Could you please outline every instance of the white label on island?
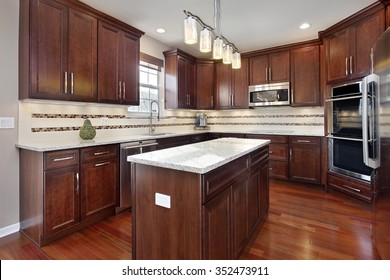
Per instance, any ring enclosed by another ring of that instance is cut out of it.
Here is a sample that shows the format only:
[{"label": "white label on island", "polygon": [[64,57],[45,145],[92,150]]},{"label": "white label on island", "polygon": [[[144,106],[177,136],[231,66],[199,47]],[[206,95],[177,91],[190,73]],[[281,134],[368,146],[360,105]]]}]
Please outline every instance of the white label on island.
[{"label": "white label on island", "polygon": [[155,193],[155,204],[159,206],[167,208],[171,208],[171,198],[170,196],[158,193]]}]

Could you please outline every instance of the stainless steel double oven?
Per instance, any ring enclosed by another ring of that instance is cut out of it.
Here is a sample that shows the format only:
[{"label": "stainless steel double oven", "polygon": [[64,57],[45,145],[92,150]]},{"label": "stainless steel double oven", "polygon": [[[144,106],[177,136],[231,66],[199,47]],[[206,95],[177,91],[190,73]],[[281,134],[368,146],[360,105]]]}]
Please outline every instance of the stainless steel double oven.
[{"label": "stainless steel double oven", "polygon": [[380,162],[379,153],[380,141],[378,129],[378,110],[379,106],[378,93],[378,76],[373,74],[364,78],[363,80],[337,86],[331,88],[329,98],[327,99],[328,117],[328,155],[329,169],[334,172],[343,174],[368,181],[370,181],[374,170],[379,167]]}]

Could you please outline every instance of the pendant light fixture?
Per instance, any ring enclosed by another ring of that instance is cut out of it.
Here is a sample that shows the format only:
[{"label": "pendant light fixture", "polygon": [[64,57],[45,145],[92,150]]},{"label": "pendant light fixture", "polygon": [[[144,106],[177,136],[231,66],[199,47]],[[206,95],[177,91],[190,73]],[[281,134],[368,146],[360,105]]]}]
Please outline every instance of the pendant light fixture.
[{"label": "pendant light fixture", "polygon": [[[228,64],[232,64],[232,69],[237,69],[241,68],[241,56],[238,50],[235,45],[226,39],[221,33],[221,7],[220,0],[214,0],[214,28],[213,28],[206,24],[197,16],[185,10],[184,12],[187,17],[184,22],[184,40],[186,44],[193,44],[197,43],[197,29],[196,22],[202,27],[202,31],[200,33],[200,44],[199,46],[200,52],[208,52],[213,51],[213,59],[218,60],[223,58],[223,63]],[[211,34],[214,35],[214,40],[212,44]],[[210,45],[213,44],[213,47]]]}]

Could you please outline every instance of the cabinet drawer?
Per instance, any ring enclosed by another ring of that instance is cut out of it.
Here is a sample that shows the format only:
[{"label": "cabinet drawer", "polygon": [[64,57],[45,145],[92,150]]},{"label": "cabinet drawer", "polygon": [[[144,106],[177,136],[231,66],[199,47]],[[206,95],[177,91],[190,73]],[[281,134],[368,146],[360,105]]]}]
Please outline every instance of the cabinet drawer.
[{"label": "cabinet drawer", "polygon": [[235,160],[234,161],[214,170],[209,172],[202,176],[202,203],[204,204],[216,195],[232,184],[243,174],[249,170],[249,155]]},{"label": "cabinet drawer", "polygon": [[259,149],[251,153],[250,154],[250,169],[256,168],[257,165],[264,160],[268,158],[268,153],[269,149],[266,147]]},{"label": "cabinet drawer", "polygon": [[79,163],[79,150],[77,149],[74,149],[70,150],[66,150],[50,152],[45,153],[44,160],[44,169],[47,170],[51,170],[80,164]]},{"label": "cabinet drawer", "polygon": [[81,162],[84,163],[96,161],[99,161],[112,158],[114,157],[118,157],[118,149],[119,151],[118,145],[114,144],[116,145],[107,145],[81,149]]},{"label": "cabinet drawer", "polygon": [[339,175],[336,175],[332,173],[328,173],[328,186],[329,186],[343,192],[359,198],[369,202],[372,200],[373,195],[371,187],[371,184],[359,181]]},{"label": "cabinet drawer", "polygon": [[308,144],[319,145],[320,143],[320,137],[301,136],[300,136],[294,136],[290,137],[290,144]]},{"label": "cabinet drawer", "polygon": [[277,178],[288,179],[288,162],[282,161],[274,161],[270,160],[269,163],[269,176],[273,178]]},{"label": "cabinet drawer", "polygon": [[269,159],[272,160],[281,160],[288,161],[288,146],[285,144],[270,144],[269,147]]}]

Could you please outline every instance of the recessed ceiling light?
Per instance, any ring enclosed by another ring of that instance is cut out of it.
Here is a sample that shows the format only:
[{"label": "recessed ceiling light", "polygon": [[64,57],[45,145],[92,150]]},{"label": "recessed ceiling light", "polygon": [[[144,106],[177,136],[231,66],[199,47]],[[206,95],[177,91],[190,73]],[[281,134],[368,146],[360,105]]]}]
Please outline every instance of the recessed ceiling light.
[{"label": "recessed ceiling light", "polygon": [[166,32],[167,31],[163,28],[158,28],[157,27],[156,32],[162,34]]},{"label": "recessed ceiling light", "polygon": [[308,23],[304,23],[302,24],[301,24],[299,28],[303,30],[308,28],[312,25]]}]

